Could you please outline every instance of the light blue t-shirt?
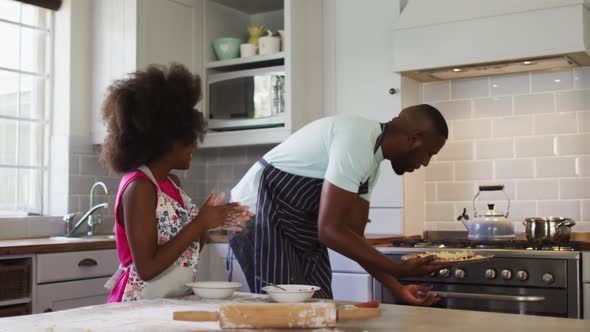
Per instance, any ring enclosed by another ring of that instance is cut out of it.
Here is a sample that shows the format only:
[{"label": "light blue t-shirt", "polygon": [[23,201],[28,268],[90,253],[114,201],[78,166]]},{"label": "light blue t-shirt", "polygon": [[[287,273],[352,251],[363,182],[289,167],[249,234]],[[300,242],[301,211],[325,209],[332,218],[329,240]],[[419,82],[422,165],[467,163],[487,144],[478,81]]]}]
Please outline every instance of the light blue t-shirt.
[{"label": "light blue t-shirt", "polygon": [[[368,181],[368,193],[359,195],[369,202],[372,190],[378,178],[380,162],[384,161],[380,145],[375,152],[377,140],[381,133],[381,126],[379,122],[357,116],[345,115],[340,115],[317,120],[303,127],[262,157],[274,167],[291,174],[328,180],[332,184],[349,192],[358,193],[361,185]],[[231,200],[239,202],[250,207],[251,212],[255,213],[259,186],[263,167],[258,161],[249,170],[231,192]]]}]

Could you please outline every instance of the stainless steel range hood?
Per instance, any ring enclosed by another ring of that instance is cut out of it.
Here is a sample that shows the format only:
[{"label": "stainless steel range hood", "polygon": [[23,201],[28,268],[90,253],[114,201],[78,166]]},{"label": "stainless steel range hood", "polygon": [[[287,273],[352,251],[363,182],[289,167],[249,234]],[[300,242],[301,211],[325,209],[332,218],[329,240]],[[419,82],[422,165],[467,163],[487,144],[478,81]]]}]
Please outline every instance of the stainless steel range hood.
[{"label": "stainless steel range hood", "polygon": [[444,0],[408,0],[404,5],[398,21],[394,29],[394,70],[420,81],[433,81],[497,75],[530,71],[557,70],[590,65],[590,0]]}]

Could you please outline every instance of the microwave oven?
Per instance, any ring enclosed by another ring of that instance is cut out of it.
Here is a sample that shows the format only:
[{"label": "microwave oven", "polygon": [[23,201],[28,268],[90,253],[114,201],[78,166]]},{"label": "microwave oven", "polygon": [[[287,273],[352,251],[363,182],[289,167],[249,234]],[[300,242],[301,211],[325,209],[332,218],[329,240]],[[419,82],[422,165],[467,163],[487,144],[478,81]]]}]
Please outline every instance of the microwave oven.
[{"label": "microwave oven", "polygon": [[214,131],[223,131],[281,127],[285,127],[285,71],[284,66],[269,67],[252,69],[209,75],[208,80],[208,129]]}]

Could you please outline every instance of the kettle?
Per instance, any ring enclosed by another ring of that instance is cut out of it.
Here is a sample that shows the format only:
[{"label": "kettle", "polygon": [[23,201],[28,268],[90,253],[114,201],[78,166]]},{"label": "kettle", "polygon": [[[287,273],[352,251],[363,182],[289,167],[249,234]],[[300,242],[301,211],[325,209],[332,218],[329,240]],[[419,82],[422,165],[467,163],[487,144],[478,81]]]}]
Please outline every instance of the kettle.
[{"label": "kettle", "polygon": [[[515,232],[513,223],[508,218],[510,206],[510,199],[504,190],[504,185],[481,185],[473,200],[474,219],[470,221],[465,208],[463,209],[463,213],[456,219],[462,222],[468,231],[468,238],[471,240],[509,240],[515,238]],[[485,214],[479,216],[476,210],[475,202],[481,192],[488,192],[490,191],[502,191],[508,202],[507,208],[505,213],[496,212],[494,209],[495,204],[487,204],[488,208]]]}]

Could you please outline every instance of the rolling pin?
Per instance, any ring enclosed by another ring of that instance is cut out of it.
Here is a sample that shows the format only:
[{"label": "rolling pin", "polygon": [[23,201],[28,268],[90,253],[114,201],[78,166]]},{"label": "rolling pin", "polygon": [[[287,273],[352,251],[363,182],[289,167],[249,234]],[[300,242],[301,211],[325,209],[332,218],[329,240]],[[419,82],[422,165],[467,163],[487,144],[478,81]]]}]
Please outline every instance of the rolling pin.
[{"label": "rolling pin", "polygon": [[284,304],[278,303],[244,303],[220,304],[219,312],[203,311],[179,311],[173,313],[173,320],[192,321],[219,321],[221,328],[226,329],[255,328],[308,328],[335,327],[337,320],[366,319],[380,316],[379,308],[360,308],[356,307],[341,309],[336,309],[336,303],[315,302],[311,303]]}]

